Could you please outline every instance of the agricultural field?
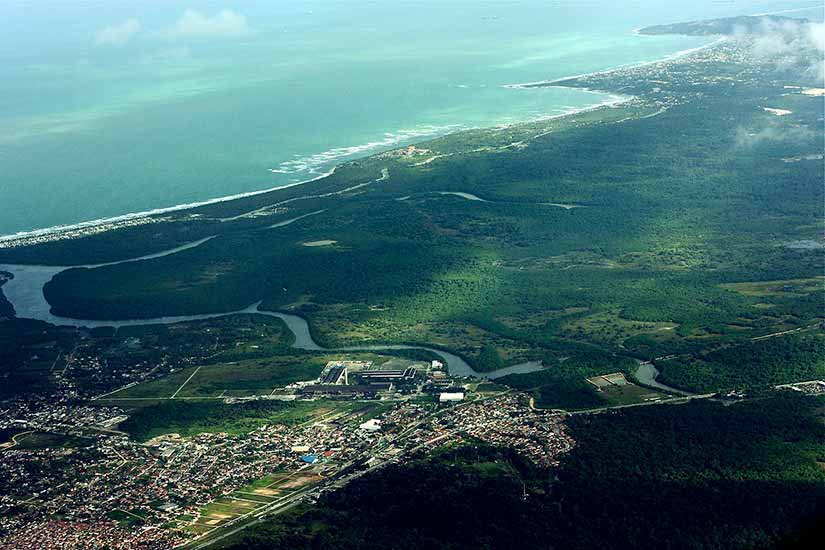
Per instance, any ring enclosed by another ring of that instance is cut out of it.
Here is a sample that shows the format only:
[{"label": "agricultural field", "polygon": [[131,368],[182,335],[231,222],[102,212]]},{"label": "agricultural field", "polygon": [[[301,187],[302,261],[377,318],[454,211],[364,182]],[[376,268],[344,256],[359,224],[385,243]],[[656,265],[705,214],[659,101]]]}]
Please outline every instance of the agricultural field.
[{"label": "agricultural field", "polygon": [[224,526],[226,523],[262,510],[266,506],[278,503],[298,490],[309,488],[324,479],[319,473],[320,467],[289,472],[276,473],[257,480],[227,495],[221,497],[203,507],[194,514],[183,514],[177,518],[170,527],[183,530],[194,535],[203,535]]}]

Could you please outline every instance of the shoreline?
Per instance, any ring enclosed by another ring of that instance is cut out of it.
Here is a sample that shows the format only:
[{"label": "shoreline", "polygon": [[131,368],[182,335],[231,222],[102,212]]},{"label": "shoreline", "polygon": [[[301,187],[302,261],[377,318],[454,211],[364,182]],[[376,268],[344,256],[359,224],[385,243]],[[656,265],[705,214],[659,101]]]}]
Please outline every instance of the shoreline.
[{"label": "shoreline", "polygon": [[[7,243],[52,235],[57,235],[68,232],[93,228],[111,224],[115,224],[149,218],[168,213],[189,210],[201,207],[255,196],[306,184],[325,178],[333,174],[339,166],[336,165],[329,170],[311,179],[260,190],[252,191],[189,203],[185,203],[177,205],[115,216],[70,224],[53,226],[45,228],[19,232],[6,235],[0,235],[0,248],[14,248],[14,246],[3,246]],[[24,247],[27,243],[21,243]]]},{"label": "shoreline", "polygon": [[[692,48],[686,49],[656,60],[625,64],[620,66],[608,69],[547,80],[502,85],[502,87],[509,89],[529,89],[539,87],[549,87],[557,83],[569,80],[597,76],[605,75],[622,70],[649,66],[654,64],[671,62],[693,54],[716,46],[728,40],[728,37],[722,36],[706,44]],[[593,93],[605,93],[599,90],[593,90],[588,88],[576,87],[577,89]]]},{"label": "shoreline", "polygon": [[[99,228],[96,232],[89,234],[108,232],[141,220],[149,220],[154,216],[193,209],[255,196],[310,183],[323,179],[333,174],[346,161],[335,165],[325,172],[310,179],[264,189],[165,207],[74,223],[59,225],[13,233],[0,236],[0,248],[16,248],[22,246],[31,246],[48,242],[78,238],[83,235],[66,235],[63,239],[59,237],[68,233]],[[566,80],[610,73],[628,68],[645,66],[672,61],[713,46],[725,41],[727,37],[721,37],[707,44],[679,51],[656,60],[624,64],[609,69],[549,80],[501,85],[504,89],[526,89],[548,86]],[[609,94],[608,100],[556,114],[511,123],[492,126],[488,128],[505,128],[525,124],[532,124],[579,114],[607,107],[612,107],[632,100],[633,96],[622,96],[618,94]],[[585,93],[600,94],[605,95],[604,91],[585,88],[574,88]],[[440,137],[464,131],[472,131],[484,128],[472,127],[448,132]],[[355,146],[340,149],[352,149],[360,146]]]}]

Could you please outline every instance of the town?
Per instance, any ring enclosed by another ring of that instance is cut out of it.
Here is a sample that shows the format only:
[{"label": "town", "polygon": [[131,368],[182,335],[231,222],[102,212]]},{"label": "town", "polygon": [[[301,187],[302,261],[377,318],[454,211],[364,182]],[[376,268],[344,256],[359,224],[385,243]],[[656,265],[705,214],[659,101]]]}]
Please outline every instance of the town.
[{"label": "town", "polygon": [[129,415],[120,407],[78,400],[74,390],[38,399],[21,399],[5,403],[0,415],[0,430],[14,434],[1,452],[0,475],[6,489],[0,496],[0,531],[8,547],[68,548],[117,544],[121,547],[165,548],[209,539],[226,530],[300,502],[312,502],[322,491],[331,490],[371,470],[467,440],[514,448],[541,466],[551,466],[575,444],[565,431],[564,415],[531,409],[528,396],[498,388],[494,391],[471,391],[481,384],[451,378],[441,362],[391,360],[379,366],[368,360],[328,361],[317,379],[287,384],[277,393],[264,396],[224,399],[226,407],[238,406],[251,400],[283,400],[319,404],[307,420],[297,423],[265,424],[245,434],[217,432],[184,437],[170,432],[140,443],[117,429]]}]

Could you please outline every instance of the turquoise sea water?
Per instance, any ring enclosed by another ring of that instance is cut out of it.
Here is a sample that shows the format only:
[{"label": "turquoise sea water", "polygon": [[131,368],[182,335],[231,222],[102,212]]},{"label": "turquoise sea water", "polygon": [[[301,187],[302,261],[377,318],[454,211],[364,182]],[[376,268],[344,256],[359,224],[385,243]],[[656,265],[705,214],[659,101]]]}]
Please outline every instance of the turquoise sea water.
[{"label": "turquoise sea water", "polygon": [[0,235],[201,201],[306,180],[349,158],[458,129],[497,125],[554,115],[610,100],[608,95],[561,89],[507,89],[503,85],[563,77],[661,58],[710,42],[707,38],[635,36],[632,30],[650,24],[809,7],[817,2],[793,1],[642,0],[474,1],[469,0],[185,2],[175,0],[115,1],[6,0],[0,4]]}]

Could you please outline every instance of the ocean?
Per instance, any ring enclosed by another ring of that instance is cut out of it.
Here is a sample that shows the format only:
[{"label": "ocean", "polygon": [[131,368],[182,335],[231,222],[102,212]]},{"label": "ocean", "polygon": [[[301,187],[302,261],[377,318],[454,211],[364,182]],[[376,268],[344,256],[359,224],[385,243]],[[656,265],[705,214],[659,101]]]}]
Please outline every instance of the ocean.
[{"label": "ocean", "polygon": [[558,78],[664,58],[709,43],[712,38],[637,36],[633,29],[649,25],[695,19],[790,10],[802,18],[822,10],[812,1],[624,0],[537,1],[399,0],[180,2],[176,0],[115,1],[6,0],[0,4],[0,236],[197,202],[291,184],[318,176],[343,161],[453,131],[540,119],[615,100],[610,95],[565,89],[513,89],[506,85]]}]

